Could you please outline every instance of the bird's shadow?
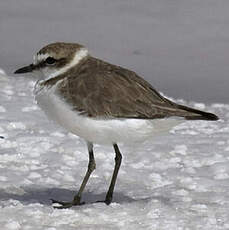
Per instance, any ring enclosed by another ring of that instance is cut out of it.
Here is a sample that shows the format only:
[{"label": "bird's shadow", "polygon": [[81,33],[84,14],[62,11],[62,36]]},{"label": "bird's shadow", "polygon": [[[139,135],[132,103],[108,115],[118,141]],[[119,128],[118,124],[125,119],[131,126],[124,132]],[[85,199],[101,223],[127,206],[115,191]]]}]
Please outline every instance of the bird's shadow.
[{"label": "bird's shadow", "polygon": [[[27,188],[23,188],[23,193],[21,194],[16,194],[11,192],[13,191],[8,191],[1,189],[0,190],[0,199],[1,201],[5,201],[13,199],[13,200],[17,200],[25,204],[38,203],[45,205],[51,205],[52,203],[51,199],[53,199],[63,201],[71,201],[76,193],[76,191],[60,188],[31,188],[25,187]],[[97,201],[104,200],[106,195],[106,193],[97,194],[93,192],[87,192],[83,193],[82,201],[83,201],[87,203],[94,203]],[[136,201],[136,200],[130,197],[125,195],[122,193],[116,192],[114,195],[114,202],[119,203],[128,203]]]},{"label": "bird's shadow", "polygon": [[[28,187],[24,188],[23,186],[23,193],[21,194],[15,194],[11,192],[13,191],[7,191],[3,189],[0,189],[0,200],[3,201],[13,200],[17,200],[26,205],[29,204],[38,203],[49,206],[52,204],[51,198],[52,199],[63,201],[71,201],[76,193],[76,191],[60,188],[32,188]],[[170,202],[168,198],[161,196],[152,196],[145,198],[134,199],[120,192],[115,192],[113,202],[121,204],[125,203],[142,202],[146,202],[146,203],[153,199],[161,200],[160,201],[160,202],[169,204]],[[87,204],[95,203],[96,201],[100,201],[105,199],[106,193],[102,193],[98,194],[91,192],[86,191],[83,195],[82,200],[83,201]]]}]

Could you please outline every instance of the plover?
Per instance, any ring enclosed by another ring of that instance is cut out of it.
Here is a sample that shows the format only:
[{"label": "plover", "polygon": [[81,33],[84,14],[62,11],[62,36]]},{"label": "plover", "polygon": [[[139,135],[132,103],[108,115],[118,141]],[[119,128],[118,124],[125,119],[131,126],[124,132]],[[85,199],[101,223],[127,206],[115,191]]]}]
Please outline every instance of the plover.
[{"label": "plover", "polygon": [[111,182],[104,201],[107,205],[111,203],[114,189],[118,173],[122,160],[122,156],[118,146],[119,142],[143,141],[150,137],[169,131],[172,127],[181,122],[181,118],[188,120],[209,120],[214,121],[218,119],[216,115],[177,104],[166,98],[156,91],[149,83],[132,71],[106,62],[90,56],[87,49],[80,44],[58,42],[47,45],[43,48],[35,55],[33,64],[19,69],[14,73],[19,74],[28,73],[39,70],[42,74],[42,79],[37,81],[34,92],[37,103],[42,108],[49,118],[55,121],[72,133],[86,140],[89,154],[89,162],[87,171],[79,190],[71,202],[65,202],[53,200],[53,203],[58,203],[57,208],[67,208],[76,205],[82,205],[81,201],[82,193],[92,172],[96,166],[93,151],[93,143],[113,145],[115,153],[115,165]]}]

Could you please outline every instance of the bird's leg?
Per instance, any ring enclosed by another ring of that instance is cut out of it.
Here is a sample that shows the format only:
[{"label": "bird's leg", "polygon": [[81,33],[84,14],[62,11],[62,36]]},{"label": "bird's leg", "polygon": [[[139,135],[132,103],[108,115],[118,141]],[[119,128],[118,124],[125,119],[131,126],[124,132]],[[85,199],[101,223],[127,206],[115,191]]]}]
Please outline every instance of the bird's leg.
[{"label": "bird's leg", "polygon": [[77,204],[80,203],[82,192],[83,192],[85,187],[92,172],[95,170],[96,166],[96,165],[93,152],[93,147],[92,143],[88,143],[89,160],[88,169],[82,183],[78,192],[74,197],[74,198],[73,202]]},{"label": "bird's leg", "polygon": [[112,179],[104,202],[108,205],[111,203],[113,195],[113,193],[116,181],[119,169],[121,164],[122,158],[121,152],[120,152],[117,144],[113,144],[113,145],[115,152],[116,156],[115,157],[115,167],[113,173]]},{"label": "bird's leg", "polygon": [[63,202],[55,200],[52,200],[53,203],[56,203],[62,205],[60,206],[54,206],[54,208],[60,208],[58,209],[68,208],[77,205],[81,205],[85,203],[83,202],[82,204],[81,199],[81,197],[85,187],[91,174],[96,167],[96,165],[93,152],[93,144],[89,142],[87,143],[88,147],[89,157],[89,161],[88,168],[82,183],[78,192],[74,197],[73,201],[71,202]]}]

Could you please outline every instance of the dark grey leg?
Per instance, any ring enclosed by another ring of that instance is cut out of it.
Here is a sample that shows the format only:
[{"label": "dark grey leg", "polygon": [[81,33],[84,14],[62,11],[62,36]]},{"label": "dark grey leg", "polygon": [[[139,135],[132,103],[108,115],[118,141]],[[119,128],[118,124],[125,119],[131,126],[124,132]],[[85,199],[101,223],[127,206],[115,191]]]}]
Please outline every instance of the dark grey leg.
[{"label": "dark grey leg", "polygon": [[96,165],[93,152],[93,147],[92,143],[88,143],[89,160],[88,169],[82,183],[78,192],[74,197],[74,198],[73,202],[77,204],[80,203],[80,200],[85,187],[92,172],[95,170],[96,166]]},{"label": "dark grey leg", "polygon": [[113,197],[113,193],[117,177],[119,169],[121,164],[122,158],[121,152],[120,152],[117,144],[113,144],[113,145],[115,152],[116,156],[115,157],[115,167],[113,173],[112,179],[107,193],[106,195],[105,202],[108,206],[111,202]]},{"label": "dark grey leg", "polygon": [[78,192],[74,197],[73,201],[71,202],[63,202],[55,200],[52,200],[53,203],[57,203],[63,205],[61,206],[54,206],[55,208],[64,209],[62,208],[67,208],[71,207],[75,205],[81,205],[85,203],[81,203],[81,197],[85,187],[91,174],[94,170],[96,167],[96,165],[93,152],[93,144],[88,142],[87,144],[88,148],[89,156],[89,162],[87,171],[82,183]]}]

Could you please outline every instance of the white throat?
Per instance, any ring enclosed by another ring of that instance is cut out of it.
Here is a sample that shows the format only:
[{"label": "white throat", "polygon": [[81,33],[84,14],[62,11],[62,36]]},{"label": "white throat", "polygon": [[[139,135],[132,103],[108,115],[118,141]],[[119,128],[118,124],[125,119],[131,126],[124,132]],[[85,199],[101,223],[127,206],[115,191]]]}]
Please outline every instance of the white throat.
[{"label": "white throat", "polygon": [[84,58],[88,55],[88,50],[86,48],[82,48],[76,52],[73,59],[72,59],[70,63],[69,63],[63,67],[59,69],[55,70],[47,67],[43,69],[42,68],[42,72],[44,76],[45,80],[48,80],[56,77],[66,72],[74,66],[76,65]]}]

